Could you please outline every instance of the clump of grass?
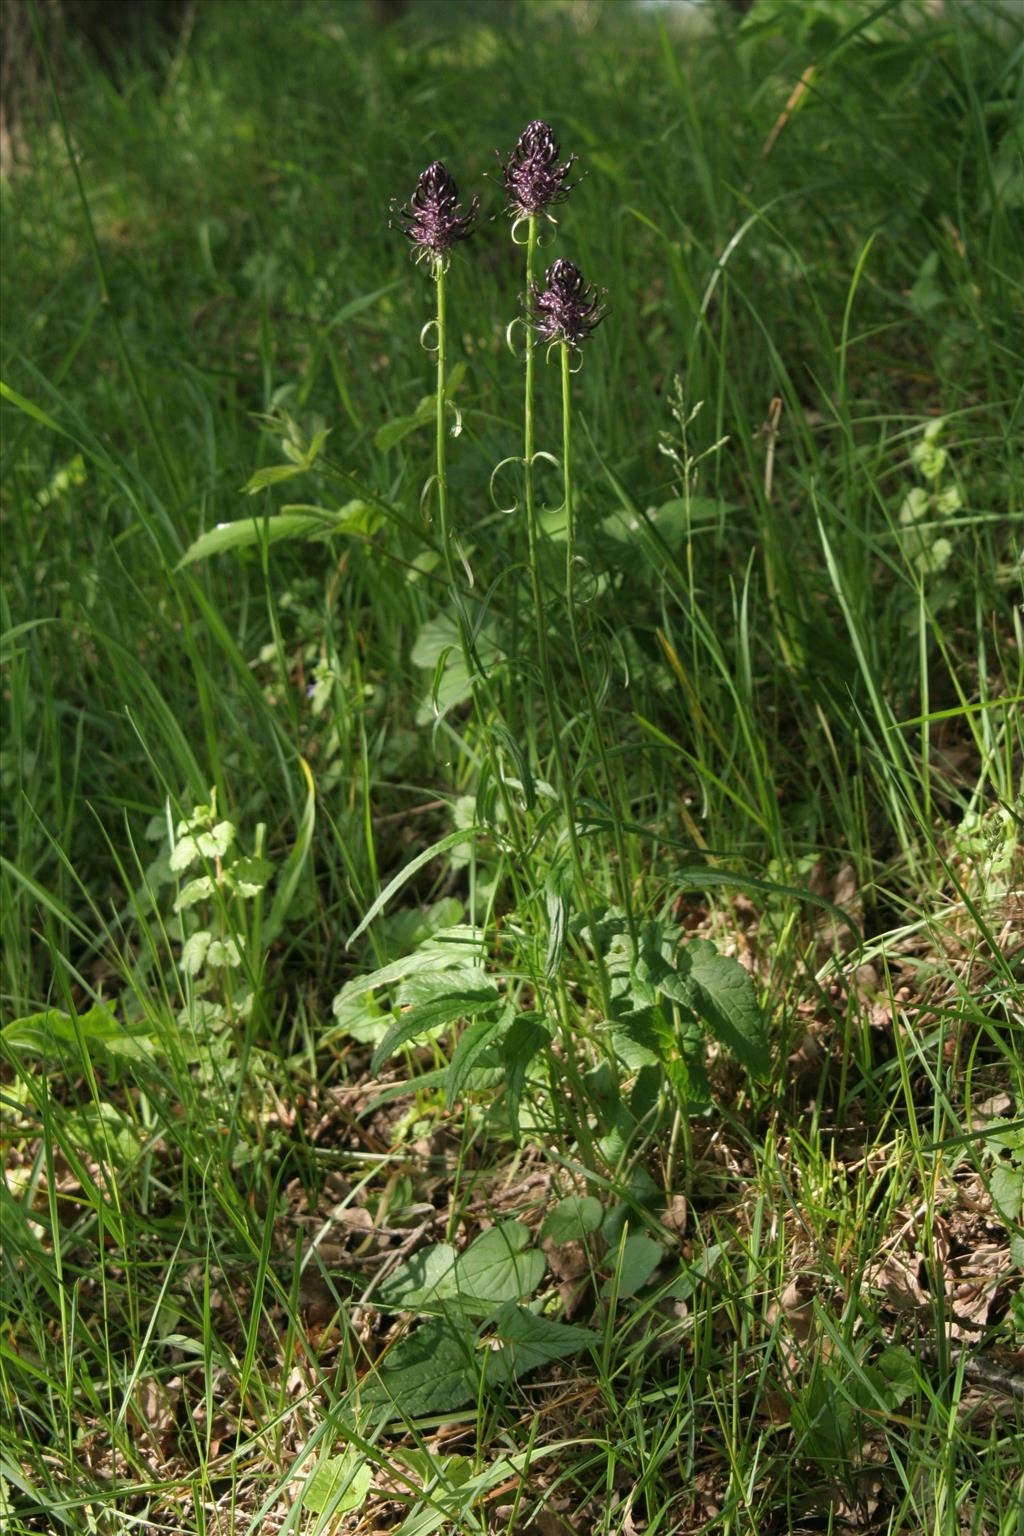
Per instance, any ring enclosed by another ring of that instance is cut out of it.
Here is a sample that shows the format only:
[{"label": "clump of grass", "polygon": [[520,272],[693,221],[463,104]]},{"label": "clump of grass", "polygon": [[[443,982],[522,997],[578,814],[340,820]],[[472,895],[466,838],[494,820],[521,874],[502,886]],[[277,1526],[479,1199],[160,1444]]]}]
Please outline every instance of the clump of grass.
[{"label": "clump of grass", "polygon": [[[523,28],[487,9],[441,31],[428,11],[379,36],[333,7],[207,6],[170,74],[128,63],[120,92],[87,65],[61,96],[96,246],[60,132],[32,134],[30,167],[3,183],[5,584],[3,597],[4,1391],[0,1508],[11,1530],[325,1530],[361,1520],[511,1531],[542,1509],[553,1530],[848,1529],[1009,1532],[1020,1507],[1020,943],[1019,379],[1015,12],[1002,6],[780,8],[760,0],[747,21],[690,35],[652,17],[545,7]],[[531,111],[550,114],[587,170],[551,228],[517,176],[520,250],[489,216],[525,164],[568,186],[577,171],[534,122],[452,274],[445,381],[423,408],[422,287],[382,225],[410,161],[447,160],[470,187]],[[673,1014],[676,1084],[665,1085],[656,1038],[616,1060],[606,1024],[652,924],[740,956],[770,1023],[772,1072],[757,1077],[694,1048]],[[540,230],[607,289],[611,315],[569,381],[526,360],[522,413],[502,325],[538,279]],[[468,1318],[452,1406],[427,1411],[402,1370],[452,1313],[454,1284]],[[419,499],[439,417],[451,514],[475,582]],[[172,868],[178,824],[210,835],[234,825],[239,858]],[[181,964],[193,926],[240,959],[199,993]],[[523,517],[504,517],[480,489],[520,443],[523,500]],[[434,1006],[434,1021],[392,1072],[368,1067],[400,1020]],[[230,890],[225,875],[256,853],[274,870],[264,892]],[[325,103],[362,125],[341,157]],[[185,877],[210,880],[195,908],[179,902]],[[512,1008],[512,1051],[486,1056]],[[544,1334],[547,1365],[515,1366]],[[202,539],[224,552],[181,560]]]}]

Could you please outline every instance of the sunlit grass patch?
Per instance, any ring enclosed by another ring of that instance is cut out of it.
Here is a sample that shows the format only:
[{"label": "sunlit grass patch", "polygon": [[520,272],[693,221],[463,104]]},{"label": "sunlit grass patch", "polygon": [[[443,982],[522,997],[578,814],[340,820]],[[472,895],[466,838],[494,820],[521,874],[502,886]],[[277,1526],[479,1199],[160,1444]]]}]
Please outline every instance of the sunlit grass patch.
[{"label": "sunlit grass patch", "polygon": [[[92,253],[62,135],[42,102],[27,161],[4,183],[2,941],[3,1300],[0,1513],[11,1531],[670,1532],[1011,1534],[1022,1500],[1022,1140],[1020,376],[1019,18],[1005,7],[757,3],[742,26],[724,13],[699,35],[617,6],[421,9],[379,33],[351,6],[207,5],[168,70],[130,64],[118,90],[84,58],[60,88],[98,246]],[[446,375],[417,342],[438,295],[386,221],[390,198],[441,158],[482,213],[446,273]],[[526,413],[521,301],[558,258],[608,292],[608,314],[568,379],[538,351]],[[544,117],[558,133],[551,163],[576,182],[550,226],[513,177],[540,244],[515,249],[503,205],[516,152],[548,154]],[[438,415],[450,511],[443,525],[436,492]]]}]

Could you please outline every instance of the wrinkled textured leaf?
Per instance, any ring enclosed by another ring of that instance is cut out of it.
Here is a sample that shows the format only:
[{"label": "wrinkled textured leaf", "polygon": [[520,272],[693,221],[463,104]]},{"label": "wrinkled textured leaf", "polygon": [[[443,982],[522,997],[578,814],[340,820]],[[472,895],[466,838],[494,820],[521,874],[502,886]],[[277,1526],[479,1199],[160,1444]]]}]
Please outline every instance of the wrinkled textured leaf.
[{"label": "wrinkled textured leaf", "polygon": [[751,977],[734,958],[722,955],[710,940],[691,940],[678,954],[676,979],[663,981],[662,990],[696,1012],[718,1040],[753,1074],[764,1074],[769,1070],[770,1061],[764,1017],[759,1006]]},{"label": "wrinkled textured leaf", "polygon": [[363,1403],[370,1406],[392,1404],[403,1416],[412,1417],[448,1411],[460,1407],[476,1395],[477,1364],[474,1358],[475,1334],[467,1335],[444,1316],[427,1321],[390,1350],[382,1363],[364,1378],[361,1390]]},{"label": "wrinkled textured leaf", "polygon": [[227,872],[225,878],[232,888],[241,896],[248,899],[256,895],[263,889],[273,873],[273,867],[269,860],[260,856],[253,855],[236,859]]},{"label": "wrinkled textured leaf", "polygon": [[549,928],[547,951],[545,959],[545,974],[550,981],[557,975],[564,954],[569,914],[569,898],[571,887],[570,872],[564,867],[555,866],[549,871],[545,881],[545,897]]},{"label": "wrinkled textured leaf", "polygon": [[446,1086],[446,1097],[449,1108],[453,1106],[458,1099],[467,1080],[480,1062],[480,1058],[494,1045],[508,1025],[509,1015],[479,1018],[464,1031],[460,1038],[450,1064]]},{"label": "wrinkled textured leaf", "polygon": [[527,1072],[532,1059],[550,1042],[551,1036],[539,1015],[523,1014],[516,1018],[501,1042],[501,1057],[505,1070],[506,1105],[513,1134],[518,1142],[520,1132],[519,1121],[519,1108]]},{"label": "wrinkled textured leaf", "polygon": [[174,904],[174,911],[179,913],[200,901],[212,897],[216,884],[211,876],[200,876],[191,880],[183,887]]},{"label": "wrinkled textured leaf", "polygon": [[375,1052],[371,1062],[371,1071],[376,1072],[383,1061],[387,1060],[401,1046],[433,1029],[458,1020],[473,1018],[496,1004],[499,994],[492,982],[473,989],[453,990],[426,1003],[412,1007],[401,1013]]},{"label": "wrinkled textured leaf", "polygon": [[486,1355],[488,1383],[495,1384],[523,1375],[535,1369],[572,1356],[600,1343],[600,1335],[591,1330],[538,1316],[523,1307],[510,1303],[501,1309],[494,1321],[494,1334],[501,1342],[501,1348]]},{"label": "wrinkled textured leaf", "polygon": [[[479,931],[467,927],[452,930],[446,935],[439,934],[416,952],[399,958],[372,972],[348,982],[334,998],[332,1008],[336,1018],[344,1014],[355,1000],[362,1000],[378,989],[420,974],[448,971],[478,957],[481,951],[482,941]],[[411,996],[402,996],[399,1001],[412,1002]],[[473,968],[474,975],[479,975],[479,969]]]},{"label": "wrinkled textured leaf", "polygon": [[200,930],[190,936],[184,945],[179,960],[179,967],[186,975],[195,976],[202,970],[212,939],[212,934],[205,930]]}]

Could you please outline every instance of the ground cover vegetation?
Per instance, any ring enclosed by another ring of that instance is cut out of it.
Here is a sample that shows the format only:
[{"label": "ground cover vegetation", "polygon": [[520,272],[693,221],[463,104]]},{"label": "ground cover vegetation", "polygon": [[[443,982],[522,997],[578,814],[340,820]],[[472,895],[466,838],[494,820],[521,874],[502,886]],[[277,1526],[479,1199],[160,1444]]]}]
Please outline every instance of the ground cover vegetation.
[{"label": "ground cover vegetation", "polygon": [[616,4],[427,5],[377,32],[355,5],[238,3],[201,5],[109,75],[65,43],[56,89],[28,106],[3,194],[3,1204],[0,1513],[10,1532],[776,1533],[862,1531],[1011,1536],[1024,1495],[1024,1079],[1021,1044],[1023,17],[1014,5],[760,1],[742,20],[724,5],[695,26]]}]

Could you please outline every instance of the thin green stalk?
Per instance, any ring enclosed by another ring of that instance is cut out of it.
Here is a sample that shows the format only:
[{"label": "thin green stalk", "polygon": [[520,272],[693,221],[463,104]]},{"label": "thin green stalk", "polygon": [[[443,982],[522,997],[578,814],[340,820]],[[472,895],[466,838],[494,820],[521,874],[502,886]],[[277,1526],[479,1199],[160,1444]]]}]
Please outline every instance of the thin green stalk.
[{"label": "thin green stalk", "polygon": [[[524,485],[528,535],[530,577],[536,630],[537,659],[556,761],[572,861],[582,909],[591,934],[595,935],[595,921],[587,890],[587,883],[577,831],[569,764],[562,735],[561,717],[548,654],[547,631],[539,562],[539,531],[533,482],[534,430],[533,406],[534,368],[532,344],[528,337],[526,348],[524,417]],[[611,991],[606,966],[594,939],[603,1010],[609,1018],[611,1013]],[[528,224],[527,261],[527,294],[531,292],[533,264],[537,243],[537,215],[531,215]]]},{"label": "thin green stalk", "polygon": [[439,257],[435,261],[434,273],[437,298],[437,346],[436,413],[436,466],[441,543],[450,584],[456,587],[456,576],[449,524],[446,445],[447,439],[446,416],[447,405],[446,394],[446,303],[444,261]]},{"label": "thin green stalk", "polygon": [[600,720],[598,703],[584,656],[576,613],[575,572],[576,556],[575,521],[572,502],[571,447],[571,383],[570,350],[565,342],[560,344],[561,362],[563,434],[563,475],[566,521],[566,599],[573,650],[583,686],[608,797],[618,866],[619,893],[635,952],[638,938],[630,889],[626,846],[620,819],[612,802],[614,787],[609,759]]},{"label": "thin green stalk", "polygon": [[[530,549],[531,572],[535,569],[533,537],[534,528],[533,503],[534,484],[533,477],[534,434],[534,351],[528,332],[525,355],[524,437],[524,474],[525,496],[531,540]],[[525,302],[529,304],[532,291],[534,267],[538,240],[537,215],[531,215],[528,220],[528,236],[526,249],[525,292]]]},{"label": "thin green stalk", "polygon": [[[447,470],[447,361],[445,272],[442,258],[436,256],[433,271],[437,294],[436,444],[436,472],[440,534],[460,644],[470,680],[472,695],[492,775],[500,795],[510,838],[514,841],[519,860],[525,865],[527,858],[524,838],[512,798],[496,757],[487,724],[487,718],[491,703],[486,674],[475,646],[463,606],[450,522]],[[519,905],[522,897],[515,861],[509,861],[509,867]]]}]

